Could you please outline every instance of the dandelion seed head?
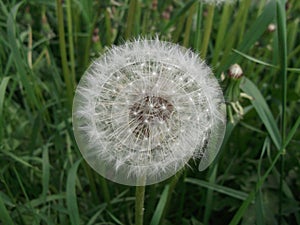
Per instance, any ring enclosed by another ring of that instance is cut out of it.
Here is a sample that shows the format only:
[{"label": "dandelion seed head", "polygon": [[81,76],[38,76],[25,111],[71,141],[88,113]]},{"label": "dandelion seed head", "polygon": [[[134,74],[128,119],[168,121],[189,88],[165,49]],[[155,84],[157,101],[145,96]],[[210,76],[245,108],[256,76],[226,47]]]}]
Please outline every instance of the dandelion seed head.
[{"label": "dandelion seed head", "polygon": [[129,185],[138,185],[151,184],[159,182],[168,178],[185,166],[191,158],[200,159],[199,170],[204,170],[216,156],[224,135],[225,121],[225,108],[222,92],[209,67],[193,52],[174,44],[156,40],[138,40],[113,47],[93,62],[82,78],[76,91],[73,106],[73,121],[75,137],[82,155],[91,166],[104,177],[119,183]]}]

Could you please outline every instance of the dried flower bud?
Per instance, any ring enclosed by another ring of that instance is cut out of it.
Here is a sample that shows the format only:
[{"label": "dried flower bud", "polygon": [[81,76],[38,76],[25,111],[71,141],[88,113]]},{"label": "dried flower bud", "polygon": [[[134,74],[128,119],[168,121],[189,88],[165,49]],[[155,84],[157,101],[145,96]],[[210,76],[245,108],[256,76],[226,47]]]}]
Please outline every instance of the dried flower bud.
[{"label": "dried flower bud", "polygon": [[237,64],[232,64],[234,65],[231,65],[228,71],[228,76],[234,79],[238,79],[242,77],[243,75],[243,71],[241,67]]},{"label": "dried flower bud", "polygon": [[174,44],[157,40],[138,40],[110,49],[98,59],[94,61],[82,78],[76,90],[73,107],[73,124],[76,141],[83,156],[92,167],[99,173],[109,179],[122,184],[137,186],[156,183],[166,179],[173,175],[187,164],[190,159],[200,159],[199,170],[203,170],[208,167],[217,154],[224,135],[226,111],[222,92],[209,67],[193,52]]}]

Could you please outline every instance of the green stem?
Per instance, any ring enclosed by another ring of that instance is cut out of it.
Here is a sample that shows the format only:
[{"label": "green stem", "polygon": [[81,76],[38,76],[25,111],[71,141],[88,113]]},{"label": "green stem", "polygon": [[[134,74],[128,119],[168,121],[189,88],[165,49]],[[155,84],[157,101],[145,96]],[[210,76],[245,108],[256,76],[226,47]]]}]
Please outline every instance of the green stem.
[{"label": "green stem", "polygon": [[73,92],[73,88],[71,80],[69,77],[69,73],[67,57],[66,52],[65,33],[64,28],[63,15],[62,0],[56,0],[56,4],[57,8],[56,7],[57,13],[59,40],[59,45],[60,49],[61,61],[64,79],[66,86],[67,91],[68,105],[70,109],[72,106]]},{"label": "green stem", "polygon": [[136,192],[135,209],[135,225],[143,225],[144,206],[145,186],[145,185],[141,186],[137,186],[136,188]]},{"label": "green stem", "polygon": [[[281,133],[282,141],[281,145],[284,146],[286,137],[286,117],[287,93],[287,50],[286,27],[286,22],[285,1],[283,0],[276,0],[276,7],[278,31],[278,40],[279,58],[280,70],[282,90],[281,95],[282,100],[281,115],[282,113],[281,120]],[[281,225],[282,221],[282,213],[283,191],[284,168],[284,155],[282,154],[280,158],[280,172],[279,195],[279,209],[278,224]],[[284,151],[286,149],[283,149],[283,153]]]},{"label": "green stem", "polygon": [[178,181],[182,174],[184,170],[185,169],[181,169],[173,176],[169,184],[168,183],[169,187],[168,192],[167,199],[160,221],[159,225],[160,224],[162,224],[166,216],[170,206],[171,200],[172,195],[175,188],[178,182]]},{"label": "green stem", "polygon": [[189,15],[186,22],[184,38],[183,42],[183,46],[188,47],[189,45],[191,30],[193,19],[196,8],[196,3],[190,8],[189,13]]},{"label": "green stem", "polygon": [[202,44],[201,49],[201,56],[202,58],[206,58],[209,42],[210,36],[212,29],[213,20],[214,16],[214,10],[215,6],[213,4],[208,6],[208,13],[205,21],[204,30],[204,35]]},{"label": "green stem", "polygon": [[[213,190],[209,189],[208,188],[206,195],[206,205],[204,213],[204,225],[209,224],[209,221],[212,210],[213,202]],[[216,183],[216,179],[218,167],[218,164],[215,164],[215,166],[209,168],[209,183],[214,184]]]},{"label": "green stem", "polygon": [[251,4],[252,0],[245,0],[243,1],[242,16],[239,27],[239,43],[241,43],[244,37],[244,33],[247,25],[247,20],[250,7],[251,9]]},{"label": "green stem", "polygon": [[72,9],[71,0],[67,0],[66,2],[67,6],[67,14],[68,32],[68,37],[69,53],[70,61],[71,73],[71,77],[70,77],[73,87],[75,87],[75,66],[74,51],[73,34],[72,19],[72,15],[71,11]]},{"label": "green stem", "polygon": [[106,202],[109,210],[112,211],[111,202],[110,194],[109,191],[107,183],[105,179],[105,177],[104,179],[101,175],[100,178],[100,183],[104,198],[105,202]]},{"label": "green stem", "polygon": [[195,48],[196,52],[199,52],[200,51],[201,35],[201,29],[202,19],[203,5],[201,1],[200,1],[197,6],[197,15],[196,32],[194,42],[194,50]]},{"label": "green stem", "polygon": [[128,39],[132,36],[134,31],[135,21],[137,5],[137,0],[131,0],[129,4],[128,14],[127,17],[127,21],[125,34],[125,38]]},{"label": "green stem", "polygon": [[220,53],[222,46],[223,43],[224,45],[224,39],[226,32],[227,27],[230,19],[230,13],[232,8],[231,5],[232,4],[226,3],[223,8],[223,10],[220,23],[218,30],[215,47],[212,61],[212,65],[215,66],[216,66],[217,63],[220,55],[221,55]]}]

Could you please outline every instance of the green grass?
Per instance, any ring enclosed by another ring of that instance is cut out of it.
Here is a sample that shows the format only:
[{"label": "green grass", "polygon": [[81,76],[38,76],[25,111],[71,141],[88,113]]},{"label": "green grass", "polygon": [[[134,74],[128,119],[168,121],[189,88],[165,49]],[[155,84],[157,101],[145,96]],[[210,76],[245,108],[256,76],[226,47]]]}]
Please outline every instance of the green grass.
[{"label": "green grass", "polygon": [[[199,53],[210,64],[223,89],[227,93],[229,78],[221,81],[221,74],[227,75],[228,67],[237,62],[245,72],[238,90],[249,95],[250,99],[239,97],[238,101],[244,110],[244,115],[238,115],[229,103],[227,108],[232,112],[233,124],[228,120],[225,138],[219,155],[207,171],[198,172],[197,163],[191,162],[188,168],[168,180],[145,188],[144,224],[176,224],[180,225],[217,224],[266,224],[300,224],[300,151],[300,61],[299,24],[300,4],[299,0],[290,0],[287,9],[283,0],[262,1],[246,0],[230,5],[211,6],[195,0],[159,1],[155,7],[152,0],[101,1],[85,0],[48,1],[36,0],[21,1],[11,0],[0,0],[0,218],[1,224],[59,224],[63,225],[70,224],[135,224],[135,188],[117,184],[102,178],[85,163],[76,144],[72,130],[71,106],[76,84],[92,60],[113,44],[117,45],[141,35],[148,37],[158,37],[164,40],[178,43]],[[267,31],[270,23],[277,25],[275,31]],[[230,96],[224,96],[228,103],[232,100]]]}]

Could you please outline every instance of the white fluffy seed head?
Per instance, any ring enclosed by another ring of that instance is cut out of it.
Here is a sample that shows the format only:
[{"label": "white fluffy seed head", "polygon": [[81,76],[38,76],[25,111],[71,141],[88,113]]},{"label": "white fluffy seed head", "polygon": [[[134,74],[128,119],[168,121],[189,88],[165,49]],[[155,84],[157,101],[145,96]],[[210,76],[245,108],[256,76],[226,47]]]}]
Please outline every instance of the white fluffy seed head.
[{"label": "white fluffy seed head", "polygon": [[203,170],[212,162],[218,151],[224,135],[225,125],[225,107],[222,93],[217,82],[208,66],[193,52],[177,45],[156,40],[138,40],[113,47],[93,62],[82,78],[76,90],[73,107],[73,122],[75,137],[82,155],[93,168],[103,176],[118,183],[135,186],[156,183],[168,178],[184,167],[191,158],[200,158],[199,170]]}]

